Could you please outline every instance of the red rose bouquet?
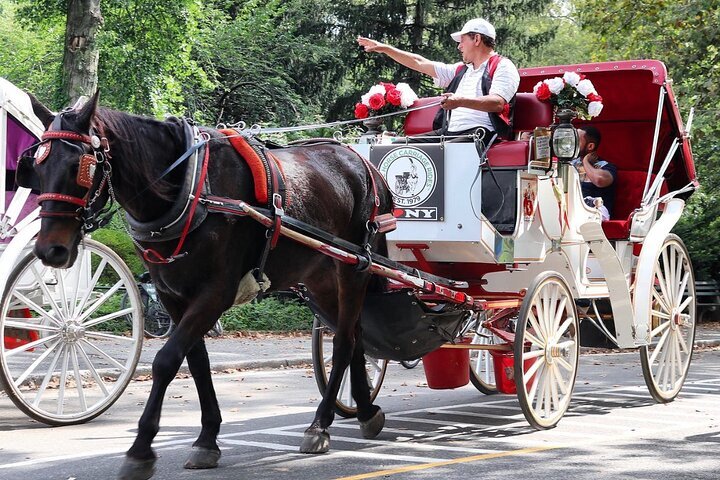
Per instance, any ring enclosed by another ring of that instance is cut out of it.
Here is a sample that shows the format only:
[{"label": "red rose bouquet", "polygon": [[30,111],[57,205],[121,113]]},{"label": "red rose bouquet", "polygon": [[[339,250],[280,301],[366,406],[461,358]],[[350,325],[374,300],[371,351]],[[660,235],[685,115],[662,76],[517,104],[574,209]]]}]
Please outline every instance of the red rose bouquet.
[{"label": "red rose bouquet", "polygon": [[354,112],[355,118],[362,119],[378,115],[395,112],[410,106],[419,98],[407,83],[399,83],[396,85],[392,83],[381,82],[373,86],[366,94],[362,95],[360,103],[356,103]]}]

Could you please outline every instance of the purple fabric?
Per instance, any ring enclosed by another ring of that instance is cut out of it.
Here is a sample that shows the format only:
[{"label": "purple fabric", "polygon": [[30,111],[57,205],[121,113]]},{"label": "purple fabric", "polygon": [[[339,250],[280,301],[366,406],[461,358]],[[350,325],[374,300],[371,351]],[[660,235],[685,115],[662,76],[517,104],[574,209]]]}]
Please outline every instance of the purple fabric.
[{"label": "purple fabric", "polygon": [[19,156],[24,150],[39,140],[26,129],[14,118],[8,114],[7,132],[6,153],[6,170],[16,170]]},{"label": "purple fabric", "polygon": [[[37,195],[31,193],[28,197],[20,212],[18,217],[15,223],[19,222],[34,210],[38,207],[37,199]],[[10,204],[16,192],[12,191],[5,193],[6,209]],[[12,237],[8,237],[4,239],[0,239],[0,244],[5,244],[9,243],[12,239]]]}]

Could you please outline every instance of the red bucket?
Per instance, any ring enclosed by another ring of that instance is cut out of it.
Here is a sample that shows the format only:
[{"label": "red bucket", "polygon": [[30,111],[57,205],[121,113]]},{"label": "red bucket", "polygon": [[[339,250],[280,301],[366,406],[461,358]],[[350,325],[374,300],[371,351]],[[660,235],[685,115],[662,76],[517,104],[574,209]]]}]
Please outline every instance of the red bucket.
[{"label": "red bucket", "polygon": [[[496,386],[500,393],[512,394],[516,394],[516,385],[514,375],[514,352],[505,350],[489,350],[493,358],[493,363]],[[525,370],[527,371],[534,362],[534,359],[529,359],[525,361]]]},{"label": "red bucket", "polygon": [[[467,385],[470,379],[469,374],[470,362],[468,349],[454,348],[439,348],[423,356],[423,365],[428,385],[432,389],[451,389],[461,387]],[[462,343],[469,343],[472,339],[465,339]]]}]

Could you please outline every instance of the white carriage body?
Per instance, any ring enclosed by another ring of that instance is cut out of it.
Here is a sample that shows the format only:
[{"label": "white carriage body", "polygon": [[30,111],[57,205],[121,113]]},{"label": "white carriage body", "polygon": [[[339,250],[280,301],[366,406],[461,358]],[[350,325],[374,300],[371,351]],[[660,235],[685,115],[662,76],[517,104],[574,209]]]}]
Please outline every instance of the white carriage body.
[{"label": "white carriage body", "polygon": [[[424,204],[416,205],[415,218],[399,220],[397,230],[387,235],[389,256],[394,260],[456,280],[469,281],[471,295],[493,297],[505,295],[521,297],[532,281],[545,271],[555,271],[564,277],[575,299],[609,298],[616,321],[617,343],[622,347],[645,345],[649,339],[650,282],[653,265],[663,242],[679,218],[684,206],[683,197],[697,186],[687,132],[684,128],[662,62],[640,61],[526,69],[521,72],[521,88],[532,88],[534,82],[571,70],[587,74],[605,98],[606,109],[598,120],[593,121],[604,133],[600,154],[609,151],[608,160],[616,164],[619,155],[632,155],[621,160],[624,176],[633,179],[637,198],[622,189],[628,181],[618,186],[618,203],[630,203],[617,208],[628,213],[611,222],[602,222],[598,209],[589,207],[584,203],[578,171],[567,164],[558,164],[545,173],[528,168],[530,147],[524,147],[526,158],[516,158],[508,164],[493,161],[491,148],[486,166],[480,170],[478,153],[473,143],[445,143],[440,146],[443,158],[438,177],[444,180],[444,211],[435,221],[421,220]],[[512,225],[502,225],[502,231],[484,215],[482,189],[492,185],[486,178],[502,172],[504,176],[498,187],[506,189],[506,200],[513,200]],[[354,145],[357,151],[381,166],[392,191],[395,186],[389,168],[382,168],[395,149],[429,149],[431,144],[395,144],[390,147],[373,144],[369,143]],[[626,92],[634,89],[618,91],[610,88],[620,77],[645,89],[629,102]],[[524,132],[548,124],[524,125]],[[535,97],[524,93],[523,106]],[[418,154],[405,152],[406,158],[419,158]],[[516,116],[523,115],[518,98]],[[668,177],[673,183],[666,194]],[[396,199],[403,200],[395,188]]]}]

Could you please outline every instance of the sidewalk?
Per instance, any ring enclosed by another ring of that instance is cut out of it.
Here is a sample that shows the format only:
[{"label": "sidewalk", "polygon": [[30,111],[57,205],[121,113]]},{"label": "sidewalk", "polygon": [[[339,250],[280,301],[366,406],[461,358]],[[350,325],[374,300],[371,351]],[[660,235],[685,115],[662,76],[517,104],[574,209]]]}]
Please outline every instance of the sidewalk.
[{"label": "sidewalk", "polygon": [[[311,364],[311,334],[269,334],[259,333],[255,335],[229,335],[219,338],[212,338],[206,337],[205,341],[209,352],[212,370],[218,372],[230,369],[270,369]],[[720,322],[705,322],[697,325],[695,343],[696,347],[711,347],[720,346]],[[136,372],[136,376],[148,376],[151,372],[151,365],[155,355],[164,343],[166,339],[146,339],[143,346],[143,351]],[[184,363],[180,373],[188,373],[187,367]]]}]

